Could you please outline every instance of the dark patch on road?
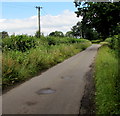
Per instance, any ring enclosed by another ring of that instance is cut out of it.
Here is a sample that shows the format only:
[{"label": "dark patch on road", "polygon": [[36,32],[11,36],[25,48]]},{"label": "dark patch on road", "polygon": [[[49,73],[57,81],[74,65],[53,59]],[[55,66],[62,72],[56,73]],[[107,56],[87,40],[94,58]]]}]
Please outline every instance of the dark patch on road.
[{"label": "dark patch on road", "polygon": [[92,68],[92,64],[88,67],[91,68]]},{"label": "dark patch on road", "polygon": [[28,101],[25,103],[29,106],[32,106],[37,104],[37,102],[35,101]]},{"label": "dark patch on road", "polygon": [[56,92],[57,91],[50,88],[44,88],[42,89],[41,89],[36,92],[38,95],[45,94],[51,94]]},{"label": "dark patch on road", "polygon": [[79,110],[79,115],[83,114],[88,115],[90,114],[91,116],[91,114],[94,115],[95,115],[95,99],[94,101],[95,97],[95,85],[93,75],[93,65],[89,66],[92,68],[87,72],[85,76],[86,82],[86,84],[83,97],[81,101],[80,112]]}]

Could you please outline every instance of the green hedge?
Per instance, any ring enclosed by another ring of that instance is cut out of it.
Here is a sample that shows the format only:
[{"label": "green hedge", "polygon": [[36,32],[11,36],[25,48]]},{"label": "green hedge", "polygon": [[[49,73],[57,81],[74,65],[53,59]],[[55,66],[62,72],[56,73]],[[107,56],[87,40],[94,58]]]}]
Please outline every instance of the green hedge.
[{"label": "green hedge", "polygon": [[110,37],[105,40],[105,42],[108,42],[109,43],[109,47],[111,47],[113,49],[118,51],[120,42],[120,36],[119,35],[115,35],[112,37]]}]

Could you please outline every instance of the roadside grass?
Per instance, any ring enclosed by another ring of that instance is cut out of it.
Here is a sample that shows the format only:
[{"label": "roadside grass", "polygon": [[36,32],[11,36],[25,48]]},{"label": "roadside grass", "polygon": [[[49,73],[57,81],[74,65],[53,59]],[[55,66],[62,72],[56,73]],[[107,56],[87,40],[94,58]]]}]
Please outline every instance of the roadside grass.
[{"label": "roadside grass", "polygon": [[96,105],[96,114],[120,114],[120,109],[117,107],[120,105],[119,101],[119,97],[117,93],[118,93],[118,89],[116,84],[119,82],[117,82],[118,74],[118,56],[116,52],[108,47],[109,46],[104,46],[100,48],[98,54],[96,58],[95,71],[96,90],[96,94],[95,92],[96,98],[95,97]]},{"label": "roadside grass", "polygon": [[29,78],[30,78],[35,75],[41,71],[42,71],[51,67],[58,63],[59,63],[72,56],[78,53],[86,48],[92,44],[88,41],[84,42],[78,43],[68,44],[52,45],[46,46],[48,45],[41,45],[26,51],[27,52],[24,52],[16,50],[15,51],[13,50],[5,52],[3,52],[2,65],[2,69],[3,75],[2,73],[2,78],[3,84],[2,82],[3,88],[4,90],[6,87],[14,85],[14,84],[25,80]]},{"label": "roadside grass", "polygon": [[90,41],[94,44],[98,44],[103,40],[97,39],[99,40],[92,40]]},{"label": "roadside grass", "polygon": [[109,43],[104,41],[105,42],[100,42],[101,45],[109,45]]}]

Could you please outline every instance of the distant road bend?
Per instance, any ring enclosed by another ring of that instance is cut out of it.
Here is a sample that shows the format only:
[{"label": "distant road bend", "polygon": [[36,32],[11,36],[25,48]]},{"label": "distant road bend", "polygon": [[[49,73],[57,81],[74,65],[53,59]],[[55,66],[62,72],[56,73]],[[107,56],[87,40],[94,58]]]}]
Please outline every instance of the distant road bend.
[{"label": "distant road bend", "polygon": [[74,56],[55,66],[49,69],[45,72],[40,75],[35,77],[24,83],[4,94],[3,94],[2,98],[3,102],[3,114],[79,114],[79,111],[81,103],[80,102],[83,96],[86,82],[84,78],[85,74],[90,70],[90,66],[94,61],[94,59],[97,53],[97,49],[101,46],[97,44],[93,44],[92,46]]}]

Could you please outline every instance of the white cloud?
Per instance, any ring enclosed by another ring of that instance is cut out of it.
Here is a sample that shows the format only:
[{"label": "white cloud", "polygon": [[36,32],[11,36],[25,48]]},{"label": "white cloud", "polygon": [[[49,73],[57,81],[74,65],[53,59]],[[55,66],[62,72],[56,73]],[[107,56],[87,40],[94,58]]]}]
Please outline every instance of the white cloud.
[{"label": "white cloud", "polygon": [[[73,26],[79,21],[81,21],[82,17],[78,18],[77,18],[75,13],[68,10],[65,10],[64,12],[58,15],[54,16],[51,15],[41,16],[41,32],[42,32],[46,35],[53,31],[61,31],[65,33],[66,32],[70,30],[72,26]],[[8,34],[14,34],[12,33],[19,34],[25,34],[34,35],[34,34],[36,31],[38,27],[36,26],[38,25],[37,20],[38,19],[37,16],[33,16],[25,19],[0,19],[1,30],[0,31],[6,31],[10,33]]]}]

